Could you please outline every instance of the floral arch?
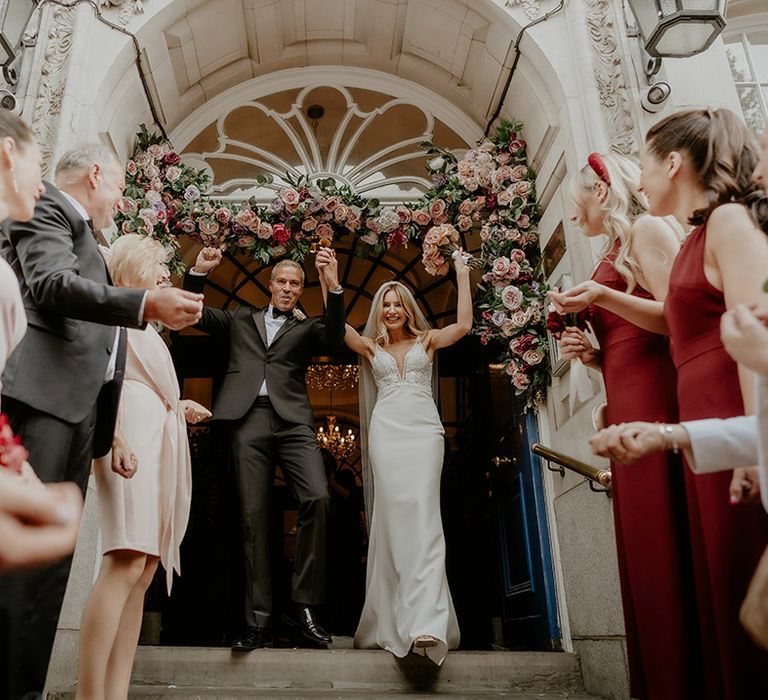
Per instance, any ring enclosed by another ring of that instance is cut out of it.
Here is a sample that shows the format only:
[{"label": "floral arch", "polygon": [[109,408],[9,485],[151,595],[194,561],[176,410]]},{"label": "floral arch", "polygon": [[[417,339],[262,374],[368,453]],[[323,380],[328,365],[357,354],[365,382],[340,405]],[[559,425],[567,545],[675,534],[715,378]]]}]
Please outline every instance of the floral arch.
[{"label": "floral arch", "polygon": [[[180,145],[178,153],[160,137],[142,128],[136,154],[128,164],[126,197],[121,204],[120,231],[156,236],[171,249],[176,272],[193,258],[193,241],[227,250],[228,269],[208,285],[222,297],[217,302],[262,304],[269,264],[285,256],[301,261],[318,245],[333,244],[340,256],[342,279],[357,289],[349,305],[350,321],[360,325],[365,316],[355,308],[385,279],[400,279],[411,286],[433,320],[438,324],[452,313],[454,286],[449,282],[450,254],[458,246],[473,254],[483,273],[476,299],[480,312],[474,331],[484,343],[499,344],[499,359],[526,407],[540,402],[549,377],[543,316],[545,287],[540,274],[534,173],[529,168],[520,125],[503,121],[489,140],[480,141],[477,127],[444,104],[442,98],[383,75],[381,89],[397,82],[405,94],[391,95],[347,69],[346,81],[309,83],[293,70],[281,82],[268,75],[256,92],[224,93],[208,110],[181,124],[173,137]],[[263,83],[280,89],[270,93]],[[439,299],[438,309],[427,297]]]}]

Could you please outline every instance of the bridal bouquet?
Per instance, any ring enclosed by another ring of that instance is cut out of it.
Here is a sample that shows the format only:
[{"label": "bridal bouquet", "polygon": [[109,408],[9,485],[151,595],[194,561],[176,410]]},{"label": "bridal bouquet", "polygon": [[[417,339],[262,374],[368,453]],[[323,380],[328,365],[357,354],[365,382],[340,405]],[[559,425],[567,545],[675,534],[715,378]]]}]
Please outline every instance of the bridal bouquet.
[{"label": "bridal bouquet", "polygon": [[[577,398],[582,403],[588,401],[594,394],[594,389],[586,368],[579,358],[572,358],[570,362],[569,379],[570,383],[569,398],[569,412],[573,415]],[[588,317],[586,311],[579,313],[560,314],[551,305],[546,321],[546,327],[554,339],[559,341],[568,327],[575,327],[582,331],[588,332]]]},{"label": "bridal bouquet", "polygon": [[28,452],[23,446],[19,437],[14,435],[6,414],[0,414],[0,468],[4,468],[21,475],[23,465],[27,458]]},{"label": "bridal bouquet", "polygon": [[[435,276],[442,276],[447,274],[450,266],[448,261],[456,258],[459,254],[460,235],[454,226],[448,223],[431,227],[424,237],[422,248],[422,261],[427,272]],[[465,262],[468,266],[478,269],[483,267],[483,262],[470,256],[463,254]]]}]

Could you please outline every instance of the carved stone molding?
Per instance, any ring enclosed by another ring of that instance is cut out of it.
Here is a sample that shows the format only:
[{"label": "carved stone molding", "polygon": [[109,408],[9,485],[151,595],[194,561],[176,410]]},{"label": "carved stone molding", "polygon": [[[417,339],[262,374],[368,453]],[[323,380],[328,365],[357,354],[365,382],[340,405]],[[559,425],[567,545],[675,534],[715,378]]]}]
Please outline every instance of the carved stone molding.
[{"label": "carved stone molding", "polygon": [[603,113],[603,119],[611,148],[625,155],[637,155],[640,149],[636,125],[631,103],[629,89],[623,69],[623,56],[619,39],[616,33],[616,20],[612,10],[612,0],[585,0],[586,9],[585,17],[590,37],[593,62],[593,70]]},{"label": "carved stone molding", "polygon": [[118,21],[123,25],[127,25],[135,15],[143,13],[144,9],[144,4],[143,0],[98,0],[99,7],[106,8],[119,8]]},{"label": "carved stone molding", "polygon": [[41,30],[42,52],[39,73],[40,77],[34,99],[34,106],[31,119],[31,126],[39,144],[43,158],[44,172],[48,171],[56,143],[68,70],[70,50],[72,46],[75,24],[75,10],[70,8],[56,7],[52,13],[50,25]]},{"label": "carved stone molding", "polygon": [[540,0],[505,0],[505,6],[513,6],[522,7],[523,10],[528,18],[533,19],[539,15],[541,9]]}]

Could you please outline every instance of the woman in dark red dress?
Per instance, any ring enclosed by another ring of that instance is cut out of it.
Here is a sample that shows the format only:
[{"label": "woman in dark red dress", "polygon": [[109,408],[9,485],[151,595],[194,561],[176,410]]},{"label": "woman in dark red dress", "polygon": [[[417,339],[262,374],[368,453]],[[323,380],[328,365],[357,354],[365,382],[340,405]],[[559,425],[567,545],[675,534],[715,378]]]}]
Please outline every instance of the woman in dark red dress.
[{"label": "woman in dark red dress", "polygon": [[[679,249],[679,240],[673,228],[663,220],[645,216],[645,197],[638,192],[640,172],[638,167],[622,156],[592,154],[586,167],[573,179],[572,190],[577,222],[585,236],[607,235],[607,248],[590,282],[578,289],[590,288],[596,297],[589,307],[590,319],[601,349],[595,350],[583,333],[574,328],[561,337],[561,348],[564,359],[578,358],[602,371],[607,395],[607,423],[622,423],[644,415],[644,420],[668,422],[678,415],[673,387],[676,381],[666,336],[644,329],[601,305],[614,296],[635,297],[633,301],[661,316],[673,261]],[[613,503],[632,697],[644,699],[698,699],[703,695],[701,659],[692,586],[683,469],[680,459],[663,454],[650,456],[631,468],[612,463]],[[556,306],[562,295],[552,295]]]},{"label": "woman in dark red dress", "polygon": [[[762,287],[768,271],[768,242],[744,205],[758,190],[750,178],[757,160],[757,145],[741,120],[728,110],[692,110],[670,116],[649,130],[642,162],[642,185],[654,214],[674,214],[679,222],[694,226],[674,264],[665,310],[678,377],[678,401],[681,421],[712,417],[724,418],[753,412],[752,376],[727,355],[720,339],[720,318],[726,309],[740,303],[765,302]],[[698,475],[685,471],[700,623],[704,645],[707,688],[709,697],[736,698],[768,697],[768,655],[753,644],[738,622],[738,612],[751,577],[768,542],[768,518],[758,503],[728,503],[738,501],[758,483],[753,469],[733,471],[733,480],[728,472]]]}]

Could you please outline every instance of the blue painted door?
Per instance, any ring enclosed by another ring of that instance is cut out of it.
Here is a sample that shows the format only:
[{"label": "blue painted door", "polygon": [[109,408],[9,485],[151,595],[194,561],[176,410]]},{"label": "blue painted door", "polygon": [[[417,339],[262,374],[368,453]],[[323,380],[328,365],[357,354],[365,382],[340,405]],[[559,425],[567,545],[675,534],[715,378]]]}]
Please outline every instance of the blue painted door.
[{"label": "blue painted door", "polygon": [[561,644],[545,501],[538,459],[531,453],[530,447],[538,438],[534,413],[523,414],[515,410],[508,380],[504,377],[492,378],[494,414],[501,417],[496,426],[495,450],[491,454],[489,469],[493,503],[497,525],[503,638],[506,648],[525,649],[560,650]]}]

